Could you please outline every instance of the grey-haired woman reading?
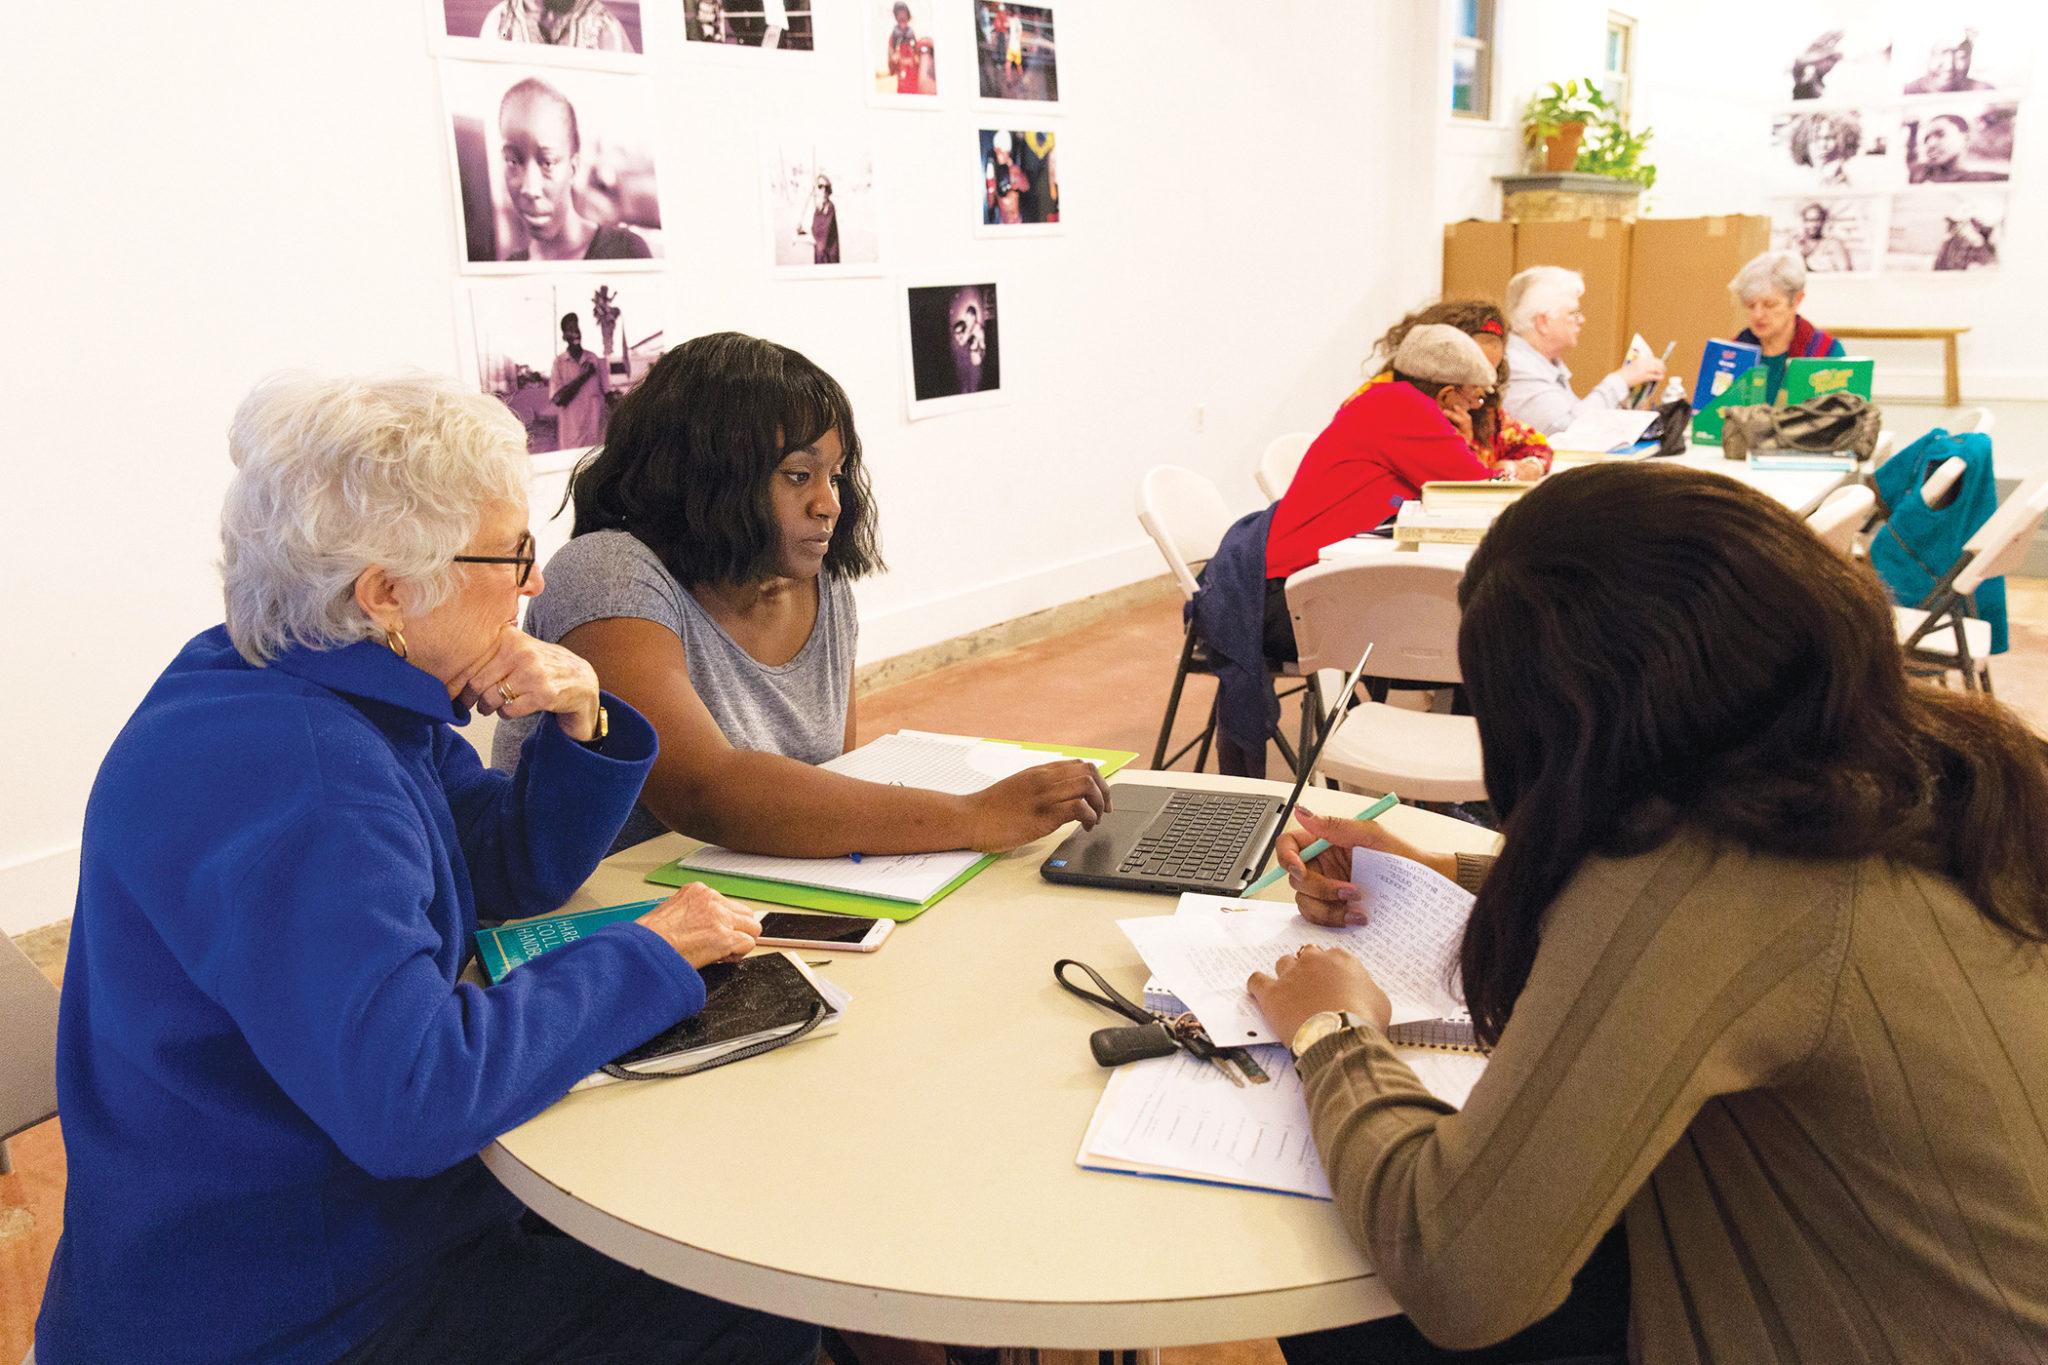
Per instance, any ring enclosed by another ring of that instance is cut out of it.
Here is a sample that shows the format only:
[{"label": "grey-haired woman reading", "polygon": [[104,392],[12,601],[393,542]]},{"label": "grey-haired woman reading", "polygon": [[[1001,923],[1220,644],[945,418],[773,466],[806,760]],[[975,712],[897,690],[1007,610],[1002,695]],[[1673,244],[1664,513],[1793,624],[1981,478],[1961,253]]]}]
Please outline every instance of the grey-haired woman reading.
[{"label": "grey-haired woman reading", "polygon": [[[194,636],[150,689],[102,764],[87,811],[58,1049],[60,1108],[69,1169],[64,1225],[37,1329],[40,1361],[289,1362],[756,1359],[802,1365],[815,1349],[814,1329],[712,1301],[654,1280],[530,1223],[474,1154],[557,1099],[583,1075],[702,1007],[701,967],[750,949],[760,931],[753,915],[701,886],[539,959],[488,989],[460,979],[478,922],[556,910],[591,872],[630,809],[655,753],[653,730],[573,653],[520,632],[517,605],[543,586],[527,528],[525,431],[498,401],[420,375],[365,381],[286,377],[259,386],[236,413],[229,446],[236,467],[222,519],[226,622]],[[514,773],[489,772],[455,729],[474,711],[534,719]]]}]

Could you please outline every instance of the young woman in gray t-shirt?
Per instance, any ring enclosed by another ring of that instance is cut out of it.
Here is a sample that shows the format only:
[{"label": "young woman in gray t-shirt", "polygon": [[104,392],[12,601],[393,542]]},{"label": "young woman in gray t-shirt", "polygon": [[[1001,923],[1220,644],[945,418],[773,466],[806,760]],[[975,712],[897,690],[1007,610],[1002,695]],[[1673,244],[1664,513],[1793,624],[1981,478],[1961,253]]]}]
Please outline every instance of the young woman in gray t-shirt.
[{"label": "young woman in gray t-shirt", "polygon": [[[606,443],[573,476],[574,538],[545,567],[546,586],[528,612],[527,631],[570,648],[593,664],[603,687],[640,711],[659,731],[660,755],[615,849],[671,830],[742,851],[802,857],[1012,848],[1076,819],[1092,827],[1109,801],[1093,766],[1071,759],[1045,764],[969,796],[864,782],[815,767],[855,742],[852,682],[857,624],[850,582],[882,567],[869,488],[849,402],[836,381],[796,351],[759,338],[724,332],[692,339],[663,356],[609,418]],[[494,762],[512,767],[529,727],[505,720],[495,740]]]}]

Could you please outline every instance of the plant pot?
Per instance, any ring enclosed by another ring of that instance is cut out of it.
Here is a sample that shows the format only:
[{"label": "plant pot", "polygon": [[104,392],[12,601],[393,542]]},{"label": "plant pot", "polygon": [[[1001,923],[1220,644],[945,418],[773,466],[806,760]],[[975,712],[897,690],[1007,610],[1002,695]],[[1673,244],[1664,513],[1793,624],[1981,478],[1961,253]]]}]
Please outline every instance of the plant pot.
[{"label": "plant pot", "polygon": [[1552,172],[1568,172],[1574,168],[1586,125],[1583,121],[1573,121],[1560,124],[1558,132],[1545,139],[1545,170]]}]

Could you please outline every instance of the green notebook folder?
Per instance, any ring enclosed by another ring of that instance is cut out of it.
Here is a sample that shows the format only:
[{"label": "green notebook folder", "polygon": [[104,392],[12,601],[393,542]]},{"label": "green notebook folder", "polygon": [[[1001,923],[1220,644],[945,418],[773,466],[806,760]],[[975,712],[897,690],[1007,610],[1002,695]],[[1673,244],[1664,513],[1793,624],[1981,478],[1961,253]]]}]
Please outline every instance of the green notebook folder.
[{"label": "green notebook folder", "polygon": [[1741,372],[1720,396],[1694,414],[1691,431],[1692,442],[1717,446],[1721,444],[1724,419],[1723,408],[1740,405],[1764,404],[1768,385],[1768,374],[1765,366],[1757,365]]},{"label": "green notebook folder", "polygon": [[502,981],[510,970],[545,952],[572,942],[612,922],[636,919],[663,902],[661,897],[627,904],[512,922],[475,932],[479,961],[493,984]]},{"label": "green notebook folder", "polygon": [[[649,873],[645,881],[676,888],[697,880],[730,897],[826,912],[883,918],[901,922],[912,920],[990,866],[1001,855],[991,854],[980,859],[927,900],[915,904],[846,892],[726,874],[703,872],[682,868],[680,858]],[[1020,748],[1097,761],[1104,779],[1112,775],[1137,757],[1136,753],[1053,744],[994,741],[1017,744]]]}]

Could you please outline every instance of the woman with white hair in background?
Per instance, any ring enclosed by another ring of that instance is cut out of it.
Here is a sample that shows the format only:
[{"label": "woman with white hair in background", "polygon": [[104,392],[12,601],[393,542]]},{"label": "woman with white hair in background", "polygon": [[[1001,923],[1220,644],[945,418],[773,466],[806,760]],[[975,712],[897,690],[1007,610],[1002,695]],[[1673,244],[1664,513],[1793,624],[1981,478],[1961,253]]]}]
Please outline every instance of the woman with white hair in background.
[{"label": "woman with white hair in background", "polygon": [[1663,380],[1665,363],[1653,356],[1638,357],[1604,378],[1582,399],[1571,386],[1571,372],[1560,359],[1577,344],[1585,318],[1579,307],[1585,287],[1581,273],[1555,266],[1537,266],[1518,273],[1508,284],[1504,305],[1511,334],[1507,346],[1509,376],[1502,403],[1507,414],[1549,436],[1566,428],[1584,412],[1618,408],[1632,387]]},{"label": "woman with white hair in background", "polygon": [[[195,636],[152,686],[104,759],[88,805],[56,1063],[70,1181],[34,1348],[43,1365],[105,1361],[203,1362],[810,1360],[815,1329],[712,1301],[642,1275],[534,1222],[477,1160],[478,1149],[553,1103],[580,1078],[703,1006],[701,967],[751,949],[760,929],[752,914],[701,886],[538,959],[488,989],[460,979],[479,922],[555,910],[590,874],[633,805],[657,747],[648,723],[599,689],[589,664],[516,628],[519,601],[542,590],[528,527],[525,431],[496,400],[423,375],[357,382],[298,376],[266,381],[242,403],[229,433],[233,476],[222,516],[226,621]],[[453,727],[470,714],[543,715],[512,774],[488,770]]]},{"label": "woman with white hair in background", "polygon": [[1808,271],[1799,254],[1793,251],[1764,252],[1747,262],[1729,284],[1730,292],[1748,315],[1749,325],[1735,339],[1760,348],[1768,380],[1766,402],[1775,403],[1783,386],[1790,357],[1839,357],[1845,354],[1841,342],[1800,315]]}]

